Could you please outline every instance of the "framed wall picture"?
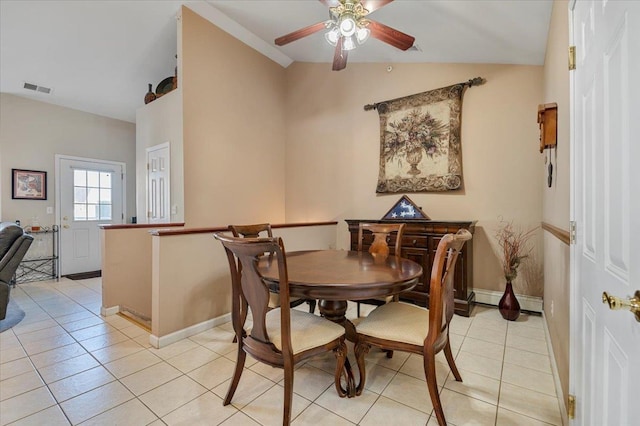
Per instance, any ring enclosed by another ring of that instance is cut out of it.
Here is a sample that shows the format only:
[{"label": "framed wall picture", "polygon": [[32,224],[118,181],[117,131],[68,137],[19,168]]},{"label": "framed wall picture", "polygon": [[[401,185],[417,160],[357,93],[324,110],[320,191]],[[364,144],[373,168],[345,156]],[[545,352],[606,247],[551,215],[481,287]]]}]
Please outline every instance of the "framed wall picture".
[{"label": "framed wall picture", "polygon": [[12,169],[12,199],[19,199],[42,200],[47,200],[47,171],[40,171],[16,169]]}]

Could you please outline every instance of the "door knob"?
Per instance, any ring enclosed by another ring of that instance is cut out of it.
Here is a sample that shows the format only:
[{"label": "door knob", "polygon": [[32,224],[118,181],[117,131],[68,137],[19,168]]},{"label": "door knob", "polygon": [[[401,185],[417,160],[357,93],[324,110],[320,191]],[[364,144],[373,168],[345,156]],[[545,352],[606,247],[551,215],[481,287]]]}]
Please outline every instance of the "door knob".
[{"label": "door knob", "polygon": [[608,304],[611,310],[628,310],[634,314],[637,321],[640,322],[640,290],[636,291],[633,298],[624,299],[614,296],[610,295],[606,292],[603,292],[602,297],[602,302]]},{"label": "door knob", "polygon": [[66,224],[65,225],[64,223],[63,228],[67,229],[71,227],[70,226]]}]

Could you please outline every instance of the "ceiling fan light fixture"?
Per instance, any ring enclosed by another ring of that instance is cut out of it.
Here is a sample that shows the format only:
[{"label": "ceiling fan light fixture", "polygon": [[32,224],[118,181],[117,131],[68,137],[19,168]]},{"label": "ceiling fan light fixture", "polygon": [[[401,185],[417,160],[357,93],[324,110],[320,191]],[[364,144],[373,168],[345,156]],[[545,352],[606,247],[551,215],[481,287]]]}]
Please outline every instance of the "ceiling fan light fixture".
[{"label": "ceiling fan light fixture", "polygon": [[366,42],[369,37],[371,31],[367,28],[359,28],[356,33],[356,37],[358,44],[362,44]]},{"label": "ceiling fan light fixture", "polygon": [[357,30],[356,21],[349,15],[345,15],[341,17],[339,25],[340,31],[343,36],[348,37],[352,36]]},{"label": "ceiling fan light fixture", "polygon": [[335,47],[340,36],[340,33],[338,27],[333,27],[331,30],[326,33],[325,34],[325,38],[329,44],[330,44]]},{"label": "ceiling fan light fixture", "polygon": [[356,43],[354,42],[354,38],[353,36],[349,36],[347,37],[343,37],[342,51],[343,50],[348,51],[356,48]]}]

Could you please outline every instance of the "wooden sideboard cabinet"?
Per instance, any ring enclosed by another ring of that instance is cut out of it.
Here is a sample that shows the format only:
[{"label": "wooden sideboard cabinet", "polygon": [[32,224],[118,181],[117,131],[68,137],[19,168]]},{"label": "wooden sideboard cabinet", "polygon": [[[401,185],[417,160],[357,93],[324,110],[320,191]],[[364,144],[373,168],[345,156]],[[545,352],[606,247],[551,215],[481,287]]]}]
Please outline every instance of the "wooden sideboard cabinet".
[{"label": "wooden sideboard cabinet", "polygon": [[[375,223],[406,223],[402,243],[401,256],[412,260],[420,264],[423,268],[423,275],[421,281],[411,290],[400,294],[401,300],[413,302],[421,306],[428,307],[428,297],[432,264],[438,244],[442,236],[448,233],[454,233],[461,229],[466,229],[473,234],[475,229],[476,221],[451,221],[417,220],[404,221],[398,220],[362,220],[346,219],[350,235],[350,250],[357,250],[358,242],[358,230],[360,222]],[[454,285],[455,313],[466,317],[470,315],[475,298],[473,290],[473,238],[463,245],[456,267]],[[367,251],[374,238],[372,233],[364,233],[363,249]],[[395,235],[392,235],[388,243],[391,248],[395,243]]]}]

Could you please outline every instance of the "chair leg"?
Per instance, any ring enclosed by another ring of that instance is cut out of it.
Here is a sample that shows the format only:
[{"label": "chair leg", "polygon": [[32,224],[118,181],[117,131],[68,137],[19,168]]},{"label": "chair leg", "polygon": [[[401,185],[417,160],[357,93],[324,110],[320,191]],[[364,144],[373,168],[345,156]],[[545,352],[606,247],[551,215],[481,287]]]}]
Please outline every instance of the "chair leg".
[{"label": "chair leg", "polygon": [[360,302],[357,302],[357,316],[359,319],[360,315]]},{"label": "chair leg", "polygon": [[309,313],[314,314],[316,306],[316,301],[315,299],[311,299],[306,302],[309,304]]},{"label": "chair leg", "polygon": [[441,402],[438,391],[436,374],[435,353],[425,348],[426,349],[423,360],[426,379],[429,392],[432,403],[437,420],[440,426],[446,426],[446,422]]},{"label": "chair leg", "polygon": [[285,360],[284,367],[284,381],[283,422],[283,426],[289,426],[291,422],[291,413],[292,405],[293,387],[294,375],[293,360],[288,360],[290,361]]},{"label": "chair leg", "polygon": [[246,352],[239,346],[236,364],[234,374],[231,383],[224,401],[222,405],[228,405],[231,401],[239,383],[240,377],[243,371],[244,366],[246,358]]},{"label": "chair leg", "polygon": [[[347,358],[347,347],[343,339],[340,343],[338,347],[333,350],[334,354],[336,357],[336,368],[334,376],[334,380],[337,393],[340,397],[344,397],[348,395],[348,389],[343,388],[341,384],[341,379],[344,373],[345,365]],[[347,380],[346,376],[345,378],[346,382]]]},{"label": "chair leg", "polygon": [[366,380],[366,373],[365,358],[369,351],[371,347],[369,344],[362,342],[357,342],[354,349],[356,357],[358,367],[359,371],[359,382],[356,388],[356,395],[359,396],[363,391]]},{"label": "chair leg", "polygon": [[463,381],[455,363],[455,361],[452,352],[449,340],[448,339],[444,348],[445,357],[446,357],[448,364],[456,380],[456,381],[461,382]]}]

